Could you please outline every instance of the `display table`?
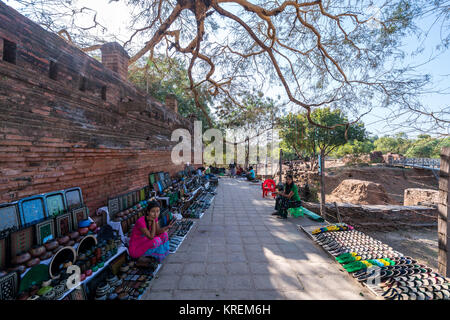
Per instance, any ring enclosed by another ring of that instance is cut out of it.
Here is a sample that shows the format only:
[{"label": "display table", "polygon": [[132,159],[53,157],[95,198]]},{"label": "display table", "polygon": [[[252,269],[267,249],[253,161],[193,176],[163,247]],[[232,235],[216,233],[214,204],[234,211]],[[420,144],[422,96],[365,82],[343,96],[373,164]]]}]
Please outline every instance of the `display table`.
[{"label": "display table", "polygon": [[61,300],[69,294],[74,290],[75,290],[81,285],[82,285],[88,282],[92,279],[109,265],[115,258],[119,256],[124,252],[128,251],[126,247],[122,246],[118,248],[118,252],[108,260],[105,262],[103,267],[99,269],[95,272],[93,272],[91,276],[87,277],[84,281],[80,282],[79,286],[78,286],[65,292],[58,300]]}]

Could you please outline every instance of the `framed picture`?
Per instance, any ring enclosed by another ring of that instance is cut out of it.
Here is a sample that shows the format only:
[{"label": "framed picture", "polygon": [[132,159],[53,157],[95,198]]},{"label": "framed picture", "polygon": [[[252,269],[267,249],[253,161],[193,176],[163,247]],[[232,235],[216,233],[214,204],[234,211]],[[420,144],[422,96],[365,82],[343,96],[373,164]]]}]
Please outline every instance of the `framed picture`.
[{"label": "framed picture", "polygon": [[45,200],[47,208],[47,215],[51,217],[56,216],[63,213],[66,209],[66,204],[64,195],[64,191],[60,191],[58,192],[48,193],[44,195]]},{"label": "framed picture", "polygon": [[54,226],[53,221],[54,220],[50,219],[35,225],[36,230],[36,234],[37,244],[40,245],[44,244],[46,242],[55,238]]},{"label": "framed picture", "polygon": [[126,195],[125,195],[121,197],[122,205],[122,210],[124,210],[128,208],[128,199]]},{"label": "framed picture", "polygon": [[77,188],[72,188],[64,190],[65,200],[66,198],[67,209],[70,210],[82,207],[83,205],[82,193],[80,188],[76,187]]},{"label": "framed picture", "polygon": [[127,195],[127,201],[128,207],[130,207],[134,205],[133,198],[133,192],[129,193]]},{"label": "framed picture", "polygon": [[140,195],[140,201],[142,201],[146,199],[145,194],[146,194],[145,192],[145,188],[142,188],[139,193]]},{"label": "framed picture", "polygon": [[33,245],[34,239],[34,232],[35,228],[33,227],[28,227],[15,232],[11,233],[10,240],[10,250],[11,257],[15,257],[18,254],[30,250]]},{"label": "framed picture", "polygon": [[116,198],[112,198],[108,200],[108,210],[112,218],[113,217],[119,212],[120,212],[119,205],[119,200],[116,196]]},{"label": "framed picture", "polygon": [[152,172],[149,176],[149,181],[151,186],[152,185],[156,182],[155,180],[155,176]]},{"label": "framed picture", "polygon": [[19,210],[21,226],[25,226],[36,223],[42,219],[46,218],[46,211],[47,213],[44,197],[40,195],[41,196],[36,196],[25,198],[19,201]]},{"label": "framed picture", "polygon": [[82,208],[74,209],[72,212],[72,219],[73,229],[76,230],[78,229],[78,225],[80,221],[88,219],[88,216],[87,207],[80,207]]},{"label": "framed picture", "polygon": [[68,234],[73,231],[72,215],[69,212],[68,214],[64,214],[59,216],[55,218],[56,230],[57,236],[60,237],[64,236]]},{"label": "framed picture", "polygon": [[0,204],[0,232],[10,229],[11,231],[18,229],[20,225],[20,219],[18,209],[17,202],[12,203]]}]

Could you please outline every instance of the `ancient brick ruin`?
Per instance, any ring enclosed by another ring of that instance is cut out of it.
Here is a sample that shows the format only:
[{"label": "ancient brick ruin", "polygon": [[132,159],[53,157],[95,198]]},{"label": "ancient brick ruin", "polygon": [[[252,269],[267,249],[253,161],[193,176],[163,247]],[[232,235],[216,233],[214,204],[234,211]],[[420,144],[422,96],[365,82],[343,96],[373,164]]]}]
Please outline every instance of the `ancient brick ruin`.
[{"label": "ancient brick ruin", "polygon": [[193,129],[192,123],[178,115],[176,102],[172,102],[169,108],[141,92],[126,80],[128,55],[118,43],[106,43],[101,50],[103,64],[87,55],[55,34],[49,33],[0,1],[0,202],[9,202],[28,196],[77,186],[81,187],[85,202],[92,213],[96,208],[106,205],[107,197],[148,185],[148,173],[156,171],[168,171],[172,173],[182,169],[182,165],[176,166],[170,161],[171,150],[174,143],[170,141],[171,132],[177,128]]}]

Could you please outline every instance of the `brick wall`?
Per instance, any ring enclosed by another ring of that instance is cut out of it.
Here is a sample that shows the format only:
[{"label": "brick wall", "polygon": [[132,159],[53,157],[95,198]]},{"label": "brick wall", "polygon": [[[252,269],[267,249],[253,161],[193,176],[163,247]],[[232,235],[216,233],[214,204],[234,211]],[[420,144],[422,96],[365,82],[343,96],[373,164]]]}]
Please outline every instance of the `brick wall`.
[{"label": "brick wall", "polygon": [[0,202],[9,202],[31,195],[78,186],[82,188],[84,198],[91,212],[106,204],[107,198],[148,184],[148,173],[155,171],[168,171],[173,173],[182,169],[182,165],[176,166],[170,161],[170,152],[174,143],[170,141],[171,132],[177,128],[187,128],[192,132],[192,123],[177,114],[152,98],[139,91],[117,73],[111,70],[54,34],[47,32],[0,1],[0,48],[3,48],[4,39],[17,45],[15,64],[3,60],[4,50],[0,51]]}]

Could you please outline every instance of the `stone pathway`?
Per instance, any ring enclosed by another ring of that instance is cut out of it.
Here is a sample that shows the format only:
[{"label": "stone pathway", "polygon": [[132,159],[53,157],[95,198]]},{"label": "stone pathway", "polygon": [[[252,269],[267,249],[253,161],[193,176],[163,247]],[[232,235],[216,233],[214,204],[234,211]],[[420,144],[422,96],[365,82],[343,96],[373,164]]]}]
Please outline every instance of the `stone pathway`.
[{"label": "stone pathway", "polygon": [[169,255],[165,260],[161,269],[142,299],[230,299],[245,300],[254,299],[258,300],[273,299],[373,299],[372,295],[347,274],[319,247],[310,240],[306,234],[297,230],[296,225],[302,221],[306,223],[307,218],[289,218],[286,222],[270,216],[273,211],[274,199],[262,199],[260,186],[238,179],[222,178],[219,182],[218,192],[214,202],[202,218],[196,223],[186,239],[175,254]]}]

